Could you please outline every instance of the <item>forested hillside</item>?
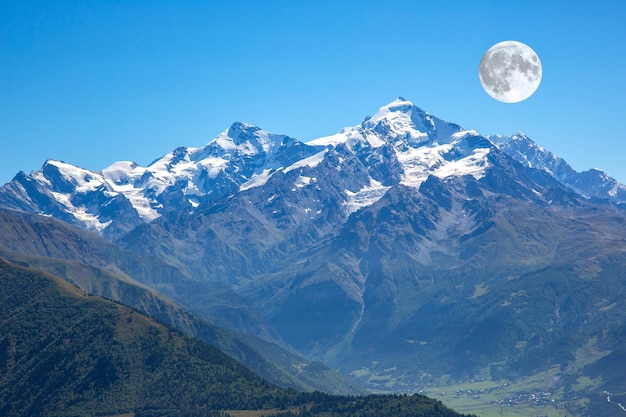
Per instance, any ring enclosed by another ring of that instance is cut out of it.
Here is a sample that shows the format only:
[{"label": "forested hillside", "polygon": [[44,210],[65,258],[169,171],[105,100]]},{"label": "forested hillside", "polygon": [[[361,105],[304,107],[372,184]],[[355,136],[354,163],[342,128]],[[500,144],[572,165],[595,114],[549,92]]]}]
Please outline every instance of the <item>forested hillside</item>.
[{"label": "forested hillside", "polygon": [[420,396],[386,396],[344,397],[318,393],[305,393],[279,388],[260,378],[218,350],[202,342],[185,336],[125,306],[86,294],[60,279],[33,269],[24,268],[1,261],[0,269],[0,416],[73,416],[112,415],[157,416],[213,416],[228,415],[227,410],[267,410],[267,414],[329,416],[458,416],[439,402]]}]

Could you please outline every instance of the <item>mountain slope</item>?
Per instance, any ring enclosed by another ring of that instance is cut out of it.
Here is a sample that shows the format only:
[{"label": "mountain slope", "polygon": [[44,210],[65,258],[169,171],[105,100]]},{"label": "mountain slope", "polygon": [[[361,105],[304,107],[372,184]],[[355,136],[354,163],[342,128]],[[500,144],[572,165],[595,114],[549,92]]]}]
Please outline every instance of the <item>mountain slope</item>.
[{"label": "mountain slope", "polygon": [[[259,407],[276,394],[293,395],[282,391],[257,377],[216,349],[183,336],[128,308],[97,298],[86,296],[68,284],[36,271],[13,267],[3,261],[0,265],[1,292],[2,353],[0,404],[0,414],[8,416],[74,415],[95,410],[104,414],[114,415],[132,412],[142,415],[202,415],[212,409]],[[232,389],[239,384],[240,390]]]},{"label": "mountain slope", "polygon": [[[248,288],[248,296],[257,300],[270,322],[287,341],[302,351],[322,358],[347,372],[353,372],[371,361],[379,362],[379,369],[398,368],[399,372],[414,376],[420,372],[441,373],[443,367],[458,378],[477,376],[491,362],[512,363],[517,356],[529,354],[532,342],[519,351],[513,348],[517,343],[544,333],[541,326],[560,314],[537,317],[531,311],[559,311],[563,302],[552,291],[529,298],[510,298],[512,293],[536,291],[532,276],[545,276],[546,267],[554,277],[553,285],[567,288],[573,298],[587,300],[576,317],[590,317],[610,299],[616,301],[624,291],[623,280],[615,269],[604,277],[604,258],[623,265],[626,246],[625,217],[614,209],[578,202],[579,206],[543,204],[500,194],[495,197],[488,196],[489,188],[472,178],[444,181],[433,178],[422,184],[418,192],[406,187],[391,188],[379,202],[354,214],[336,236],[305,254],[300,253],[277,266],[276,273],[256,282]],[[509,309],[515,311],[508,324],[511,332],[496,336],[498,326],[491,326],[483,309],[496,303],[499,297],[504,306],[499,321]],[[549,366],[551,347],[538,339],[544,359],[532,361],[537,366]],[[612,326],[607,315],[602,317],[588,338],[596,337]],[[560,337],[569,338],[572,328],[561,318],[558,330]],[[592,279],[608,293],[597,291],[586,279]],[[472,336],[475,328],[481,328],[489,337]],[[511,364],[506,375],[513,377],[516,367]],[[517,302],[532,309],[522,314]],[[622,317],[624,312],[619,308],[610,314]],[[573,342],[578,348],[588,340]],[[562,271],[581,271],[573,276]],[[554,196],[555,191],[546,190],[544,194]]]},{"label": "mountain slope", "polygon": [[124,306],[86,295],[59,279],[34,270],[17,267],[0,260],[0,382],[0,414],[7,416],[52,416],[92,415],[96,409],[99,415],[174,416],[222,416],[217,410],[255,410],[292,407],[311,407],[305,415],[318,416],[368,415],[445,416],[458,415],[435,401],[422,396],[402,397],[333,397],[322,394],[304,394],[278,388],[261,379],[216,349],[180,334]]},{"label": "mountain slope", "polygon": [[125,254],[108,242],[89,233],[66,226],[52,219],[4,210],[0,210],[0,256],[11,261],[41,269],[61,277],[88,293],[126,304],[158,320],[221,349],[265,378],[278,385],[307,391],[318,390],[335,393],[350,394],[361,394],[367,392],[346,378],[319,364],[311,363],[273,344],[249,334],[239,335],[220,328],[180,307],[172,301],[121,271],[120,265],[126,265],[134,262],[138,268],[144,262],[145,273],[155,276],[165,268],[158,262],[154,265],[145,264],[146,260],[134,255]]},{"label": "mountain slope", "polygon": [[[127,252],[105,240],[86,231],[70,227],[53,219],[14,211],[0,210],[0,244],[7,249],[21,254],[72,261],[77,261],[81,264],[104,270],[118,276],[123,281],[156,289],[172,299],[177,300],[183,295],[196,294],[197,298],[193,301],[187,296],[185,305],[194,313],[228,327],[235,327],[235,323],[241,330],[248,331],[271,339],[268,329],[259,316],[246,306],[246,301],[225,286],[208,280],[200,281],[157,258]],[[93,290],[95,294],[102,290],[92,286],[102,284],[80,282],[80,274],[76,274],[74,278],[77,284],[86,285],[85,290]],[[103,292],[103,296],[114,296],[109,292]]]}]

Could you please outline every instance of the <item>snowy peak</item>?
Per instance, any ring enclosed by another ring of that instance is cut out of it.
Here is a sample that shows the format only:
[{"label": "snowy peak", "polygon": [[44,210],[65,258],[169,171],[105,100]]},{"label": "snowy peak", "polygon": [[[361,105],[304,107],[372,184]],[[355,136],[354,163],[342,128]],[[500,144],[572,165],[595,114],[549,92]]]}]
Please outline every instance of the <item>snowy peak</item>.
[{"label": "snowy peak", "polygon": [[312,141],[308,144],[332,146],[343,143],[352,148],[356,143],[360,143],[375,147],[401,142],[415,148],[426,145],[449,143],[454,139],[453,135],[464,131],[460,126],[435,117],[403,98],[401,97],[380,108],[373,117],[366,118],[360,125],[344,129],[337,134]]},{"label": "snowy peak", "polygon": [[137,179],[136,177],[138,172],[143,173],[146,168],[142,168],[134,162],[130,161],[119,161],[106,168],[102,171],[102,175],[110,182],[116,185],[125,185],[132,181]]},{"label": "snowy peak", "polygon": [[424,143],[434,136],[436,129],[435,121],[428,113],[415,106],[411,102],[401,99],[399,99],[383,107],[370,119],[363,122],[363,127],[386,136],[397,138],[397,136],[410,138],[414,144],[419,144]]},{"label": "snowy peak", "polygon": [[161,178],[166,182],[171,184],[171,179],[190,178],[199,171],[205,171],[204,175],[215,178],[233,165],[244,165],[254,160],[254,164],[258,168],[273,162],[273,156],[280,151],[281,146],[288,145],[298,141],[283,135],[275,135],[256,126],[241,122],[237,122],[200,148],[179,147],[153,162],[148,166],[148,170],[156,177]]},{"label": "snowy peak", "polygon": [[381,107],[375,114],[375,115],[367,120],[365,121],[371,124],[375,124],[383,120],[401,120],[410,121],[414,112],[419,112],[426,113],[411,102],[401,97],[386,105]]},{"label": "snowy peak", "polygon": [[455,124],[447,122],[434,116],[418,107],[409,101],[401,97],[387,105],[380,108],[378,112],[371,118],[363,123],[363,127],[394,137],[405,137],[413,147],[428,144],[437,143],[439,144],[448,143],[453,140],[453,135],[463,131],[461,127]]},{"label": "snowy peak", "polygon": [[41,170],[33,174],[33,178],[39,182],[50,186],[53,192],[64,193],[83,193],[92,192],[101,189],[106,189],[106,184],[104,178],[99,174],[61,161],[49,159],[44,164]]},{"label": "snowy peak", "polygon": [[[9,183],[0,188],[0,198],[4,207],[53,216],[72,224],[77,225],[96,232],[101,233],[112,224],[112,217],[128,203],[123,200],[119,200],[103,175],[56,160],[47,160],[39,171],[33,172],[28,176],[24,174],[18,175]],[[118,222],[114,228],[118,230],[127,230],[138,223],[137,215],[134,214]]]},{"label": "snowy peak", "polygon": [[414,137],[427,137],[433,134],[436,130],[435,122],[430,114],[415,106],[410,101],[400,98],[385,106],[381,107],[373,117],[363,123],[365,128],[374,130],[384,134],[391,134],[400,135],[409,133]]},{"label": "snowy peak", "polygon": [[236,122],[218,136],[205,147],[218,147],[225,150],[236,150],[245,154],[257,153],[261,151],[268,152],[282,136],[274,135],[253,125],[241,122]]},{"label": "snowy peak", "polygon": [[284,135],[274,134],[253,125],[241,122],[236,122],[210,142],[205,147],[198,149],[195,160],[208,152],[214,152],[218,149],[229,153],[231,157],[245,155],[252,156],[250,155],[265,154],[270,155],[275,153],[282,146],[294,145],[300,141]]},{"label": "snowy peak", "polygon": [[566,161],[540,146],[522,132],[509,136],[503,136],[499,135],[489,136],[490,140],[500,149],[522,164],[527,167],[545,171],[565,186],[586,197],[608,200],[618,204],[626,202],[626,186],[620,183],[603,171],[596,169],[580,172],[575,171]]},{"label": "snowy peak", "polygon": [[[476,132],[463,130],[460,126],[435,117],[401,97],[380,108],[373,117],[367,118],[360,125],[344,129],[337,134],[310,142],[310,144],[332,146],[336,147],[342,145],[354,152],[374,152],[373,149],[388,149],[377,153],[392,153],[401,168],[400,183],[417,188],[431,175],[443,178],[454,176],[470,175],[480,179],[490,165],[487,156],[493,147],[490,141]],[[374,181],[381,179],[373,177]]]},{"label": "snowy peak", "polygon": [[229,164],[244,165],[249,169],[253,164],[254,168],[251,173],[259,173],[266,169],[274,169],[296,161],[294,157],[303,152],[309,156],[314,153],[314,149],[306,149],[310,146],[288,136],[274,134],[253,125],[240,122],[236,122],[202,148],[195,149],[190,154],[190,160],[207,167],[217,164],[223,167],[225,162]]}]

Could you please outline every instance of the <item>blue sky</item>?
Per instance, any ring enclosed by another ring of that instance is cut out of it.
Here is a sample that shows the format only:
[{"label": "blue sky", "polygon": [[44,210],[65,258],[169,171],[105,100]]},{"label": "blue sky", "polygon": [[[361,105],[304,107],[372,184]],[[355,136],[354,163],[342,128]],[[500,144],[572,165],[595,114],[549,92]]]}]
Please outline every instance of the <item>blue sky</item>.
[{"label": "blue sky", "polygon": [[[9,181],[16,172],[38,170],[47,158],[58,159],[93,170],[103,169],[117,160],[132,160],[144,166],[178,146],[200,147],[236,121],[243,121],[306,141],[334,133],[346,126],[354,125],[400,95],[434,115],[484,134],[523,132],[579,170],[599,167],[626,184],[626,23],[626,2],[622,1],[363,1],[95,1],[0,1],[0,184]],[[505,39],[527,43],[538,53],[543,65],[543,80],[537,92],[523,103],[503,104],[489,97],[481,88],[477,72],[481,56],[490,46]]]}]

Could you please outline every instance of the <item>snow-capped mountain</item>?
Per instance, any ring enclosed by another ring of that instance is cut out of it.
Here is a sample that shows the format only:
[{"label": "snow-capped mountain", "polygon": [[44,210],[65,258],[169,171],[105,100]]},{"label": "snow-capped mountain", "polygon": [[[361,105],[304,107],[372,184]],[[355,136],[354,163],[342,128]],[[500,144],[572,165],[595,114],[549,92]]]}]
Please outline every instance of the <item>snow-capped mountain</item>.
[{"label": "snow-capped mountain", "polygon": [[595,168],[582,172],[575,171],[566,161],[540,146],[523,133],[519,132],[510,136],[493,135],[487,137],[497,146],[516,160],[528,167],[543,170],[547,172],[563,184],[585,197],[609,200],[614,203],[619,204],[626,202],[626,186],[620,183],[603,171]]},{"label": "snow-capped mountain", "polygon": [[61,161],[48,160],[40,170],[27,175],[22,172],[18,173],[13,180],[0,189],[0,206],[57,217],[69,223],[88,229],[111,239],[116,239],[140,224],[151,221],[165,213],[176,210],[190,210],[208,201],[217,201],[236,192],[241,184],[317,153],[321,148],[308,145],[284,135],[275,135],[251,125],[243,123],[235,123],[202,148],[178,148],[158,159],[145,168],[129,161],[117,162],[99,172],[92,172]]},{"label": "snow-capped mountain", "polygon": [[[240,191],[265,185],[272,176],[305,169],[308,173],[295,178],[292,185],[297,189],[318,181],[319,176],[333,176],[328,169],[345,174],[339,175],[346,188],[337,198],[349,213],[375,202],[393,185],[402,184],[418,188],[431,174],[440,177],[471,175],[479,179],[489,165],[487,156],[494,147],[488,140],[474,131],[466,131],[459,126],[439,119],[420,109],[405,99],[400,98],[382,108],[372,117],[353,127],[349,127],[334,135],[313,140],[306,143],[322,150],[311,156],[285,167],[263,172],[240,186]],[[353,175],[356,164],[366,176]],[[322,163],[324,168],[316,168]]]},{"label": "snow-capped mountain", "polygon": [[403,98],[399,98],[381,109],[373,116],[357,126],[343,129],[340,133],[308,142],[312,145],[336,146],[343,143],[348,149],[358,150],[364,147],[375,149],[390,145],[402,169],[401,184],[417,187],[431,175],[443,178],[453,175],[471,175],[481,178],[488,163],[485,158],[492,145],[476,132],[463,130],[460,126],[442,120],[432,116]]},{"label": "snow-capped mountain", "polygon": [[[417,188],[431,175],[441,178],[469,175],[480,179],[492,162],[494,149],[498,148],[526,166],[543,170],[568,187],[585,196],[606,199],[618,204],[626,200],[626,187],[598,169],[577,174],[566,162],[540,147],[523,134],[487,137],[432,116],[401,97],[382,108],[372,117],[353,127],[349,127],[334,135],[304,143],[284,135],[276,135],[246,123],[236,123],[201,148],[179,147],[145,167],[129,161],[117,162],[99,172],[92,172],[61,161],[48,160],[40,170],[27,175],[21,172],[0,189],[0,206],[53,216],[115,240],[139,225],[150,222],[168,212],[192,212],[200,206],[218,203],[226,197],[264,185],[274,176],[315,169],[319,164],[331,166],[339,172],[344,188],[335,197],[347,214],[378,201],[391,186],[399,184]],[[295,175],[290,188],[299,189],[319,183],[319,172],[314,175]],[[354,166],[354,157],[359,162],[362,176],[346,175]]]},{"label": "snow-capped mountain", "polygon": [[[382,108],[372,117],[353,127],[343,129],[338,134],[308,142],[312,154],[289,165],[258,171],[239,185],[238,191],[219,202],[206,202],[181,215],[160,217],[148,225],[144,224],[121,238],[118,243],[128,249],[172,260],[193,275],[221,281],[237,287],[243,287],[256,280],[258,276],[269,272],[276,263],[310,245],[315,245],[331,236],[356,213],[377,203],[393,188],[404,187],[417,193],[431,189],[434,180],[448,181],[455,178],[467,178],[484,183],[492,193],[506,193],[521,199],[542,202],[568,200],[566,193],[543,199],[543,195],[563,187],[545,172],[527,169],[510,158],[485,137],[434,117],[401,98]],[[467,230],[474,228],[474,220],[461,210],[453,216],[467,217]],[[431,195],[446,207],[449,203],[437,191]],[[342,282],[344,290],[350,292],[355,282]]]}]

